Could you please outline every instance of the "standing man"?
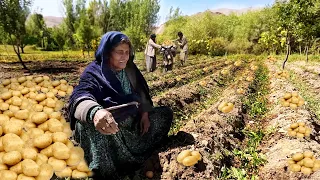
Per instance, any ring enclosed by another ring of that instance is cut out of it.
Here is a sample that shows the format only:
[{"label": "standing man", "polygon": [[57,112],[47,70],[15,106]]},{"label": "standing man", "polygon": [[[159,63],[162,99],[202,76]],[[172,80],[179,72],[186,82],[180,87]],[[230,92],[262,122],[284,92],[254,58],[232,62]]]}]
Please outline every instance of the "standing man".
[{"label": "standing man", "polygon": [[156,68],[156,48],[159,49],[161,48],[161,45],[156,44],[156,36],[157,35],[154,34],[150,35],[150,38],[147,43],[145,51],[146,65],[147,72],[153,72]]},{"label": "standing man", "polygon": [[180,60],[182,65],[186,62],[187,58],[188,48],[187,39],[184,37],[182,32],[178,32],[178,34],[179,38],[177,40],[180,47]]}]

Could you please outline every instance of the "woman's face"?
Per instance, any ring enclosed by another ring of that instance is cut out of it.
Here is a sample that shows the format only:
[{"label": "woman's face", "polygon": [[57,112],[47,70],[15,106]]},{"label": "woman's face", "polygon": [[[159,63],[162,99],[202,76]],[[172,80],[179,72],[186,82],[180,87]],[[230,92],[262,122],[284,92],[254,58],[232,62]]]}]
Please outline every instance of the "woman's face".
[{"label": "woman's face", "polygon": [[110,68],[115,69],[113,70],[119,71],[125,68],[127,63],[129,59],[130,49],[128,44],[124,43],[123,43],[114,48],[114,49],[111,53],[110,61],[109,62]]}]

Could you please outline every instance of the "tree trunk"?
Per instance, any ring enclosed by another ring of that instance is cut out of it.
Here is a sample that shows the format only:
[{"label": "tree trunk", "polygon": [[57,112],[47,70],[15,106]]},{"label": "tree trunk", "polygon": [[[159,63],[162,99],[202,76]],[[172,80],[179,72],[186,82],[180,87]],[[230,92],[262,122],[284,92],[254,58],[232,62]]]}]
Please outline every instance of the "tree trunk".
[{"label": "tree trunk", "polygon": [[24,54],[24,46],[20,46],[21,50],[21,53]]},{"label": "tree trunk", "polygon": [[309,49],[307,45],[306,47],[306,62],[308,62],[308,49]]},{"label": "tree trunk", "polygon": [[23,69],[28,70],[29,72],[29,70],[26,66],[22,60],[19,48],[19,46],[17,46],[17,51],[14,44],[13,46],[14,50],[17,55],[19,60],[21,63],[23,67]]},{"label": "tree trunk", "polygon": [[282,69],[286,68],[285,67],[285,63],[287,62],[289,55],[290,49],[290,45],[288,42],[287,47],[287,51],[285,61],[283,63]]},{"label": "tree trunk", "polygon": [[300,44],[299,46],[300,56],[302,53],[302,48]]}]

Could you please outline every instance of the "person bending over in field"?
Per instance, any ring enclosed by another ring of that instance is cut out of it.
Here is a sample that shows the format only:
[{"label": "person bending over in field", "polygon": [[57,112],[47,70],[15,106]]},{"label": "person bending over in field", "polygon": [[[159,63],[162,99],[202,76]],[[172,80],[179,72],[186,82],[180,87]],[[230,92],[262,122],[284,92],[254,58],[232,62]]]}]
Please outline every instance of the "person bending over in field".
[{"label": "person bending over in field", "polygon": [[[115,175],[139,167],[155,150],[167,136],[173,119],[173,112],[167,107],[154,107],[149,94],[149,88],[144,78],[133,61],[134,57],[133,48],[128,37],[120,32],[111,31],[107,33],[103,36],[95,56],[95,60],[89,64],[81,75],[79,83],[75,88],[70,98],[68,109],[68,114],[71,121],[71,128],[75,131],[74,138],[84,150],[85,154],[85,160],[94,174],[94,179],[113,179]],[[119,107],[115,111],[114,107]]]}]

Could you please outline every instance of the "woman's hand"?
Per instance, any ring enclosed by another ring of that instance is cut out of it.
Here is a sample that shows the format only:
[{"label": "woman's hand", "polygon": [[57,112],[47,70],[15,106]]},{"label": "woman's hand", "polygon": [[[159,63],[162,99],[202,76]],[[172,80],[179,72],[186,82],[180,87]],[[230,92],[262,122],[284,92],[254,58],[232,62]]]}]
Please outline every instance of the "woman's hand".
[{"label": "woman's hand", "polygon": [[114,119],[111,113],[108,111],[104,109],[100,109],[95,113],[93,121],[94,121],[95,128],[101,133],[106,135],[115,134],[119,131],[118,125],[116,121]]},{"label": "woman's hand", "polygon": [[140,135],[143,135],[148,132],[150,125],[149,115],[148,112],[144,112],[143,114],[142,112],[142,117],[140,123],[140,129],[141,131],[139,132],[143,133]]}]

